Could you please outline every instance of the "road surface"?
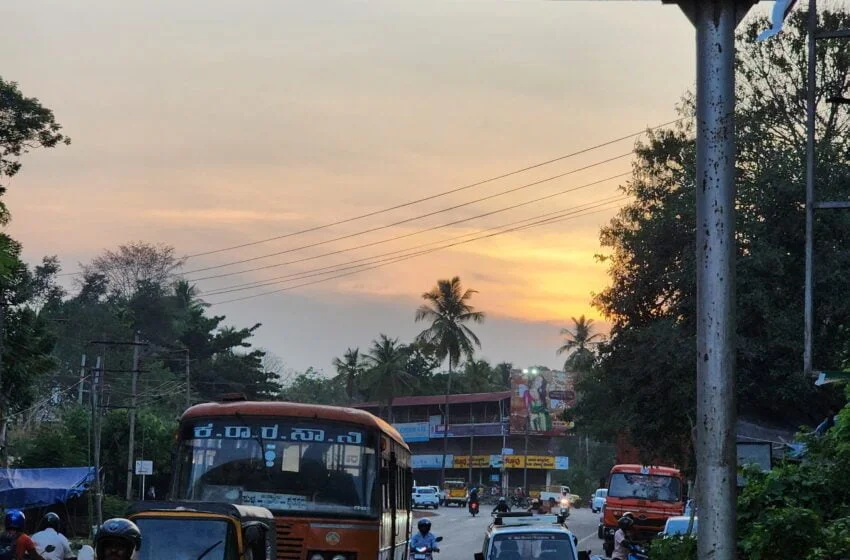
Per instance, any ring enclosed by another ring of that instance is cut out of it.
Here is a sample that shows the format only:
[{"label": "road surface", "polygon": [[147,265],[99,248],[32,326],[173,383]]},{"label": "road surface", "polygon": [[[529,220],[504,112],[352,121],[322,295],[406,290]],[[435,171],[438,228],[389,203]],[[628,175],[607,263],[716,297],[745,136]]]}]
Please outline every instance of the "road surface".
[{"label": "road surface", "polygon": [[[466,508],[442,507],[437,510],[417,510],[417,516],[426,515],[432,522],[432,531],[435,535],[444,537],[441,547],[441,552],[435,555],[435,560],[473,560],[473,553],[481,551],[486,530],[491,520],[489,513],[493,508],[482,508],[482,514],[473,519]],[[595,554],[602,554],[602,541],[597,538],[597,530],[599,514],[592,514],[589,508],[573,509],[567,525],[579,540],[579,550],[590,550]]]}]

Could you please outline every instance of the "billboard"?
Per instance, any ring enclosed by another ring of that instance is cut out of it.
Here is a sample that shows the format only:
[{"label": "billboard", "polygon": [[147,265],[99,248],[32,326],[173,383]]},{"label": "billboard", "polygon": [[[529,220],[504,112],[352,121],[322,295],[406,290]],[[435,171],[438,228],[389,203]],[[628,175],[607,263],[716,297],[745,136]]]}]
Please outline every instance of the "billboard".
[{"label": "billboard", "polygon": [[407,443],[426,442],[430,440],[430,427],[428,422],[422,422],[418,423],[405,423],[393,424],[393,426],[400,434]]},{"label": "billboard", "polygon": [[515,435],[525,433],[550,436],[563,435],[573,427],[562,419],[562,413],[575,405],[576,399],[575,386],[576,374],[572,372],[533,369],[535,370],[512,370],[511,375],[511,388],[510,433]]},{"label": "billboard", "polygon": [[[475,424],[450,424],[449,429],[449,438],[458,437],[468,437],[473,436],[477,437],[486,436],[503,436],[504,426],[500,423],[479,423]],[[441,424],[431,424],[430,439],[440,439],[444,437],[445,431],[445,426]]]}]

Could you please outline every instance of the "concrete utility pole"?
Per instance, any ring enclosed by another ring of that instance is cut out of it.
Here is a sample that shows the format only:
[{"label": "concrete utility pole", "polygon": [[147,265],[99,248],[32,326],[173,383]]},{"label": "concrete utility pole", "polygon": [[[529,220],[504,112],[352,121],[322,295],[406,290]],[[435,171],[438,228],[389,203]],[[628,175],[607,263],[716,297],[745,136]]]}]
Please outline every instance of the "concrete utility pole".
[{"label": "concrete utility pole", "polygon": [[101,465],[101,443],[99,393],[99,389],[102,385],[102,360],[99,355],[96,359],[95,368],[92,373],[92,377],[90,389],[90,396],[92,420],[93,446],[93,452],[95,468],[94,497],[97,527],[101,526],[103,521],[102,506],[102,490],[100,469]]},{"label": "concrete utility pole", "polygon": [[127,473],[126,482],[126,490],[125,497],[128,501],[132,499],[132,484],[134,473],[135,426],[137,406],[137,387],[138,379],[140,338],[137,331],[134,336],[133,355],[133,360],[131,376],[131,404],[129,412],[129,435]]},{"label": "concrete utility pole", "polygon": [[87,355],[83,354],[81,360],[81,366],[79,383],[77,400],[79,406],[82,406],[83,402],[84,384],[85,386],[86,370],[85,368],[86,364],[86,356]]},{"label": "concrete utility pole", "polygon": [[[807,119],[806,172],[806,217],[805,260],[804,322],[804,350],[803,357],[804,373],[807,378],[813,377],[813,333],[814,313],[813,302],[814,272],[813,268],[814,248],[813,244],[815,209],[850,209],[850,200],[816,202],[815,193],[816,161],[815,154],[817,102],[817,60],[816,41],[823,39],[850,39],[850,29],[842,29],[818,33],[817,0],[809,0],[807,19]],[[839,96],[829,98],[827,102],[845,104],[850,101],[836,92]]]},{"label": "concrete utility pole", "polygon": [[190,353],[188,349],[185,349],[186,355],[185,365],[186,385],[186,409],[191,408],[191,387],[190,364]]},{"label": "concrete utility pole", "polygon": [[696,27],[697,67],[697,168],[696,172],[697,300],[697,474],[700,492],[699,498],[698,557],[716,560],[734,560],[736,556],[736,411],[734,361],[735,213],[735,115],[734,32],[737,25],[752,5],[754,0],[675,0]]}]

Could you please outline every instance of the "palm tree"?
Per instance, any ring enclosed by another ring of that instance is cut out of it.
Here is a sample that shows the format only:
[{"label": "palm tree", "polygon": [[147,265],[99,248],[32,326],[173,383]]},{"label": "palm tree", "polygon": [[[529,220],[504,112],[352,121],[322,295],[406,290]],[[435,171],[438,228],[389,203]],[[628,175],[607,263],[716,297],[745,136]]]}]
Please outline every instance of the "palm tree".
[{"label": "palm tree", "polygon": [[566,353],[570,354],[564,365],[565,370],[574,369],[585,371],[593,362],[593,353],[589,347],[596,344],[604,338],[602,334],[592,332],[593,319],[588,319],[582,314],[579,319],[572,317],[573,329],[561,328],[560,334],[565,337],[564,344],[556,350],[557,356]]},{"label": "palm tree", "polygon": [[398,344],[398,338],[392,339],[381,333],[378,340],[373,340],[372,347],[364,359],[370,367],[365,376],[365,387],[369,392],[370,398],[375,398],[388,406],[388,421],[393,422],[392,404],[394,399],[402,390],[403,386],[411,387],[413,379],[405,368],[407,354],[404,347]]},{"label": "palm tree", "polygon": [[363,372],[363,364],[359,352],[359,348],[348,348],[342,359],[338,358],[334,359],[333,364],[338,374],[337,378],[344,382],[347,396],[350,404],[354,402],[354,394],[357,382]]},{"label": "palm tree", "polygon": [[477,291],[469,289],[464,291],[459,277],[455,276],[450,280],[444,279],[438,280],[437,285],[421,296],[427,301],[416,310],[415,322],[426,320],[431,322],[430,326],[418,335],[417,340],[433,344],[437,358],[442,361],[448,358],[449,372],[444,406],[445,410],[443,458],[441,469],[441,486],[445,479],[445,459],[447,452],[447,447],[449,424],[449,407],[448,398],[451,391],[452,374],[462,355],[471,359],[474,354],[475,346],[481,347],[480,340],[466,324],[470,322],[481,323],[485,318],[484,312],[476,311],[468,302]]}]

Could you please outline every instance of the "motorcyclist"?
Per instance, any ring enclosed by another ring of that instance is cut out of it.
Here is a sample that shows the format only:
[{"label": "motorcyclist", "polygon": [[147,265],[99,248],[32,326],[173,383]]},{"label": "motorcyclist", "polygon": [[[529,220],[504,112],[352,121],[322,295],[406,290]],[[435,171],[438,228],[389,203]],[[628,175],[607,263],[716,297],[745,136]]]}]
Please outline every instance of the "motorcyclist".
[{"label": "motorcyclist", "polygon": [[130,560],[136,551],[140,549],[142,542],[142,535],[137,525],[128,519],[120,518],[106,520],[98,530],[94,540],[94,546],[97,560]]},{"label": "motorcyclist", "polygon": [[631,541],[631,530],[634,524],[634,518],[632,512],[625,512],[618,521],[618,529],[615,533],[614,538],[614,548],[612,556],[612,560],[628,560],[629,553],[635,550],[635,545]]},{"label": "motorcyclist", "polygon": [[4,519],[4,527],[5,531],[0,535],[0,560],[24,560],[24,558],[29,558],[35,560],[45,560],[38,552],[35,544],[29,536],[25,534],[26,522],[26,518],[21,510],[11,509],[6,511]]},{"label": "motorcyclist", "polygon": [[509,505],[508,505],[505,497],[500,497],[498,502],[496,506],[493,511],[493,513],[504,513],[512,511]]},{"label": "motorcyclist", "polygon": [[476,486],[472,485],[471,485],[468,490],[468,501],[471,502],[478,502],[479,500],[479,490]]},{"label": "motorcyclist", "polygon": [[72,558],[75,556],[66,537],[59,532],[61,525],[60,517],[56,513],[50,512],[42,518],[42,530],[32,535],[32,539],[38,549],[46,560],[64,560]]},{"label": "motorcyclist", "polygon": [[528,509],[529,513],[530,512],[538,514],[543,512],[541,510],[542,506],[542,505],[540,501],[537,498],[533,499],[529,508]]},{"label": "motorcyclist", "polygon": [[430,532],[432,524],[428,518],[423,518],[418,521],[417,527],[419,532],[411,536],[410,543],[410,549],[414,552],[417,548],[426,547],[433,552],[439,552],[439,548],[437,547],[436,536]]}]

